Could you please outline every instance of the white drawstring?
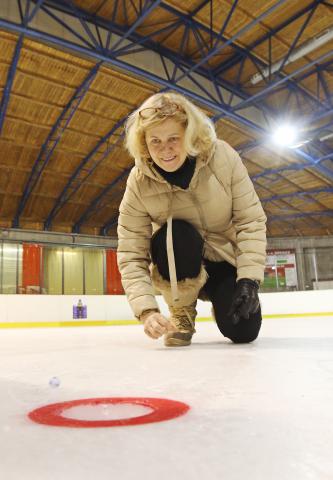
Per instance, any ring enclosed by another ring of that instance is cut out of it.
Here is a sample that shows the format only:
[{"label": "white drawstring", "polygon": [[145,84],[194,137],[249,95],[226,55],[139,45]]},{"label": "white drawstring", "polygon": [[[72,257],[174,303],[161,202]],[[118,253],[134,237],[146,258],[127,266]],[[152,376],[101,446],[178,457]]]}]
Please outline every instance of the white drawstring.
[{"label": "white drawstring", "polygon": [[173,246],[172,218],[169,214],[167,221],[167,233],[166,240],[168,264],[170,280],[171,287],[171,291],[173,302],[178,302],[179,298],[177,280],[175,260]]}]

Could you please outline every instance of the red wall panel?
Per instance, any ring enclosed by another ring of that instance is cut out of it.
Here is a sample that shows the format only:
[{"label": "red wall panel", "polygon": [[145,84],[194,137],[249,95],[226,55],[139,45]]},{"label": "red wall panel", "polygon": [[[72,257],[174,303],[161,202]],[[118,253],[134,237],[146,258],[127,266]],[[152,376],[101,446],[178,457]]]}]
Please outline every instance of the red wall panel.
[{"label": "red wall panel", "polygon": [[23,244],[23,256],[22,279],[22,285],[27,293],[40,293],[39,291],[40,289],[35,287],[41,287],[41,272],[42,250],[42,246],[38,245],[30,244]]},{"label": "red wall panel", "polygon": [[111,249],[106,251],[106,288],[107,294],[121,295],[125,293],[124,292],[121,282],[121,278],[117,263],[116,251]]}]

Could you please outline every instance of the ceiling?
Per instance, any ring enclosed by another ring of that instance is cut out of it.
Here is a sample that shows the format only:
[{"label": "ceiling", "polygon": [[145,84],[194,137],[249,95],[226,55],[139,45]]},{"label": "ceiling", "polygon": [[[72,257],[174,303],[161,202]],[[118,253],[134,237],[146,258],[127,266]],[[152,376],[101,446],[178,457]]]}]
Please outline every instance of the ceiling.
[{"label": "ceiling", "polygon": [[[0,227],[116,236],[118,208],[133,161],[123,148],[123,126],[127,116],[148,96],[163,89],[172,89],[185,94],[214,119],[218,135],[239,151],[253,181],[268,218],[268,236],[320,236],[333,234],[333,3],[329,1],[287,0],[193,0],[189,1],[117,0],[2,0],[0,11]],[[284,120],[300,127],[300,137],[292,147],[278,148],[271,142],[271,132]]]}]

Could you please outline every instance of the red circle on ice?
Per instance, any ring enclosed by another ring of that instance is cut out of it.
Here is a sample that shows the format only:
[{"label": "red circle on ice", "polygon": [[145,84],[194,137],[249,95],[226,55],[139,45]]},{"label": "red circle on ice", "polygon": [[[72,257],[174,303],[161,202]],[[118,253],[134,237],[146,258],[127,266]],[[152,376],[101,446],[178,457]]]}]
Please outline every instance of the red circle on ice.
[{"label": "red circle on ice", "polygon": [[[69,401],[47,405],[31,411],[27,416],[36,423],[54,426],[81,428],[86,428],[107,427],[137,425],[158,422],[173,419],[186,413],[190,408],[187,404],[177,401],[167,399],[135,397],[113,397],[109,398],[94,398]],[[102,404],[130,404],[146,406],[154,410],[147,414],[135,417],[110,420],[85,420],[66,418],[65,413],[68,409],[76,406],[89,405],[99,405]]]}]

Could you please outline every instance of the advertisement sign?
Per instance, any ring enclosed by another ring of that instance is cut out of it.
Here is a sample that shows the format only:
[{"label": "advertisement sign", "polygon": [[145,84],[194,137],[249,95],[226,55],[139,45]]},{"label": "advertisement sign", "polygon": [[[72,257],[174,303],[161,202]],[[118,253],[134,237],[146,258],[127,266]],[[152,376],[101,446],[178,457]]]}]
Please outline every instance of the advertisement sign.
[{"label": "advertisement sign", "polygon": [[293,289],[297,288],[297,274],[295,250],[291,249],[269,249],[267,252],[264,283],[262,287],[271,289],[278,288],[289,288]]}]

